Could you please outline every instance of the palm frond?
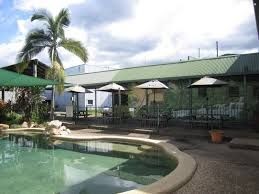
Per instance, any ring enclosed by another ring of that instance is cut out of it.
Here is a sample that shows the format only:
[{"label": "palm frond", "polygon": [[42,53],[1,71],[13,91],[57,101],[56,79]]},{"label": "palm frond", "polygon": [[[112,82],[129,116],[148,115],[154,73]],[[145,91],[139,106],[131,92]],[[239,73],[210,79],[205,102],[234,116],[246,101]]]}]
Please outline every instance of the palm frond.
[{"label": "palm frond", "polygon": [[23,61],[17,64],[16,65],[15,67],[17,72],[20,73],[21,73],[28,67],[29,63],[29,61]]},{"label": "palm frond", "polygon": [[47,70],[46,75],[47,79],[51,79],[57,81],[59,83],[56,87],[56,91],[60,94],[64,91],[64,87],[65,75],[64,70],[61,66],[57,61],[54,61],[51,68]]},{"label": "palm frond", "polygon": [[55,23],[56,23],[62,27],[68,27],[70,24],[70,17],[69,10],[67,9],[62,9],[59,13],[55,18]]},{"label": "palm frond", "polygon": [[32,21],[38,20],[43,21],[49,22],[50,18],[54,18],[53,17],[51,14],[51,13],[44,9],[39,9],[41,10],[38,10],[32,15],[31,20]]},{"label": "palm frond", "polygon": [[69,26],[70,24],[70,17],[69,10],[67,9],[62,9],[59,13],[54,19],[54,26],[53,24],[54,30],[55,32],[57,37],[62,38],[64,38],[65,37],[64,28]]},{"label": "palm frond", "polygon": [[59,46],[63,47],[64,48],[70,52],[74,54],[80,58],[84,63],[86,63],[88,59],[88,54],[87,50],[80,41],[78,41],[71,39],[62,39],[60,43],[59,42]]},{"label": "palm frond", "polygon": [[21,62],[25,62],[31,60],[31,59],[42,51],[44,50],[45,46],[36,46],[29,43],[30,44],[26,44],[21,50],[18,54],[17,57],[17,61]]},{"label": "palm frond", "polygon": [[53,41],[50,34],[48,34],[42,29],[34,29],[30,31],[27,35],[25,40],[26,44],[31,44],[37,46],[49,46],[51,45]]}]

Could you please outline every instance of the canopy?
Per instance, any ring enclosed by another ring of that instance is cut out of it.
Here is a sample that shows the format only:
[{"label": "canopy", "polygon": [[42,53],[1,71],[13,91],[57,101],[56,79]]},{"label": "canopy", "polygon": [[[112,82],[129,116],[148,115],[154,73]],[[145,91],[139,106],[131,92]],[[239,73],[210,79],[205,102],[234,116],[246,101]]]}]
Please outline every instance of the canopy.
[{"label": "canopy", "polygon": [[197,87],[195,88],[202,87],[218,87],[223,86],[228,84],[228,83],[217,79],[206,76],[197,81],[193,83],[189,86],[189,88],[193,88]]},{"label": "canopy", "polygon": [[120,91],[118,90],[123,91],[127,89],[122,86],[115,83],[111,83],[111,84],[106,85],[98,89],[100,91],[108,91],[106,92]]},{"label": "canopy", "polygon": [[24,87],[37,86],[56,85],[57,83],[56,81],[39,78],[34,77],[9,71],[2,69],[0,69],[0,86],[13,87]]},{"label": "canopy", "polygon": [[140,85],[136,86],[137,88],[146,89],[168,89],[168,87],[164,84],[161,82],[157,80],[152,80],[150,81],[149,81]]},{"label": "canopy", "polygon": [[89,90],[84,88],[85,87],[83,87],[79,85],[76,85],[69,87],[64,90],[67,92],[82,93],[91,93],[93,92]]}]

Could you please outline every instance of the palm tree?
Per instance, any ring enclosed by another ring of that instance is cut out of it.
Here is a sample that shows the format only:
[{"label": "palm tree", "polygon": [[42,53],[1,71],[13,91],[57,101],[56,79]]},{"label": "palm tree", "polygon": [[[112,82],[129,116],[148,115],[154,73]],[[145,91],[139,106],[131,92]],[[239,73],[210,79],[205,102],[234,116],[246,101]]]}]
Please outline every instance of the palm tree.
[{"label": "palm tree", "polygon": [[[25,40],[25,44],[19,53],[17,58],[20,63],[23,66],[29,63],[27,62],[40,53],[45,49],[47,49],[52,66],[47,73],[47,77],[56,81],[60,83],[57,88],[58,91],[61,92],[64,86],[64,73],[63,64],[60,58],[58,48],[62,47],[68,51],[79,57],[85,64],[88,59],[88,55],[87,50],[80,41],[76,41],[76,40],[65,37],[64,29],[70,25],[70,17],[68,9],[62,9],[56,17],[54,17],[46,10],[40,10],[34,13],[31,18],[31,22],[37,20],[43,22],[44,25],[40,28],[32,29],[27,35]],[[55,106],[54,102],[55,96],[55,88],[53,85],[52,95],[51,118],[54,119],[54,110]]]}]

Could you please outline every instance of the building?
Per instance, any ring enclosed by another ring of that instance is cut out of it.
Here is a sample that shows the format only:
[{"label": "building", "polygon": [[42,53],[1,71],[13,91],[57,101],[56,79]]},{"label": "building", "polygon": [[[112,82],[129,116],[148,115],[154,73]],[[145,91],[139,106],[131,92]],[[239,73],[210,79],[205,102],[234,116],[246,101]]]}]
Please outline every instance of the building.
[{"label": "building", "polygon": [[[106,84],[113,82],[121,84],[130,90],[127,95],[128,97],[124,104],[134,108],[139,109],[145,105],[145,91],[135,88],[136,85],[150,80],[157,79],[167,84],[170,88],[169,90],[162,90],[157,92],[156,100],[176,117],[185,117],[190,115],[191,110],[194,112],[204,112],[207,94],[210,100],[209,105],[213,108],[213,112],[226,115],[231,120],[247,121],[254,119],[257,111],[259,96],[259,53],[249,53],[251,54],[230,55],[222,56],[215,58],[202,59],[176,62],[172,63],[136,67],[82,74],[66,76],[66,82],[79,84],[91,89],[97,88]],[[188,89],[187,86],[203,76],[209,76],[221,79],[226,81],[230,84],[226,87],[205,90],[201,89]],[[150,98],[149,104],[152,104],[152,91],[149,91]],[[192,96],[192,102],[189,101]]]},{"label": "building", "polygon": [[[46,72],[48,68],[49,70],[49,66],[36,59],[32,59],[34,60],[30,60],[26,66],[23,66],[22,63],[18,63],[6,66],[3,66],[2,69],[3,69],[15,72],[19,72],[19,68],[21,70],[23,74],[27,75],[41,78],[45,79],[46,77]],[[9,91],[8,88],[2,88],[2,92],[1,99],[3,99],[6,101],[10,101],[8,100],[14,101],[14,97],[15,93],[13,91]]]},{"label": "building", "polygon": [[[99,71],[104,68],[102,68],[97,66],[91,66],[84,64],[81,65],[75,66],[65,69],[65,72],[66,76],[70,76],[82,74],[89,72],[95,72]],[[93,88],[91,91],[94,93],[90,93],[82,94],[84,93],[79,94],[79,109],[83,111],[86,107],[89,109],[94,108],[95,104],[95,96]],[[71,105],[72,101],[71,100],[72,94],[67,92],[64,92],[64,93],[60,95],[56,95],[55,100],[55,102],[56,110],[61,111],[65,111],[65,109],[67,105]],[[97,97],[96,99],[97,107],[103,108],[107,107],[111,107],[111,94],[106,92],[97,91]],[[44,94],[46,95],[48,99],[51,99],[51,91],[48,91]],[[73,83],[77,84],[76,81]]]}]

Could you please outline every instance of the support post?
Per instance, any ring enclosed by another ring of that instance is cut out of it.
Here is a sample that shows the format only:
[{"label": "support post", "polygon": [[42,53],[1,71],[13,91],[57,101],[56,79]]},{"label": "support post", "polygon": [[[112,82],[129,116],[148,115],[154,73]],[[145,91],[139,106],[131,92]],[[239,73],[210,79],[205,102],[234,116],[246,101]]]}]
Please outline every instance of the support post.
[{"label": "support post", "polygon": [[146,113],[148,116],[149,108],[149,102],[148,89],[145,90],[146,96]]},{"label": "support post", "polygon": [[96,87],[94,91],[95,97],[95,118],[97,118],[97,92]]},{"label": "support post", "polygon": [[[193,114],[192,107],[192,88],[189,88],[189,110],[190,108],[189,112],[190,116],[190,121],[192,125]],[[191,83],[191,79],[189,79],[189,86],[190,86],[192,82]]]},{"label": "support post", "polygon": [[3,102],[5,99],[5,90],[6,89],[2,88],[2,95],[1,98]]},{"label": "support post", "polygon": [[246,123],[248,120],[248,114],[247,109],[248,111],[247,106],[247,76],[245,75],[243,75],[243,84],[244,90],[243,88],[244,102],[244,112],[245,114],[244,117]]},{"label": "support post", "polygon": [[119,114],[118,112],[119,116],[118,114],[120,121],[120,125],[121,123],[121,116],[122,118],[121,111],[121,92],[120,87],[118,91],[119,105],[119,111],[118,109]]},{"label": "support post", "polygon": [[33,63],[33,76],[36,77],[37,77],[37,65],[38,61],[35,62],[37,63]]},{"label": "support post", "polygon": [[76,93],[76,121],[75,123],[76,125],[79,118],[79,93]]}]

